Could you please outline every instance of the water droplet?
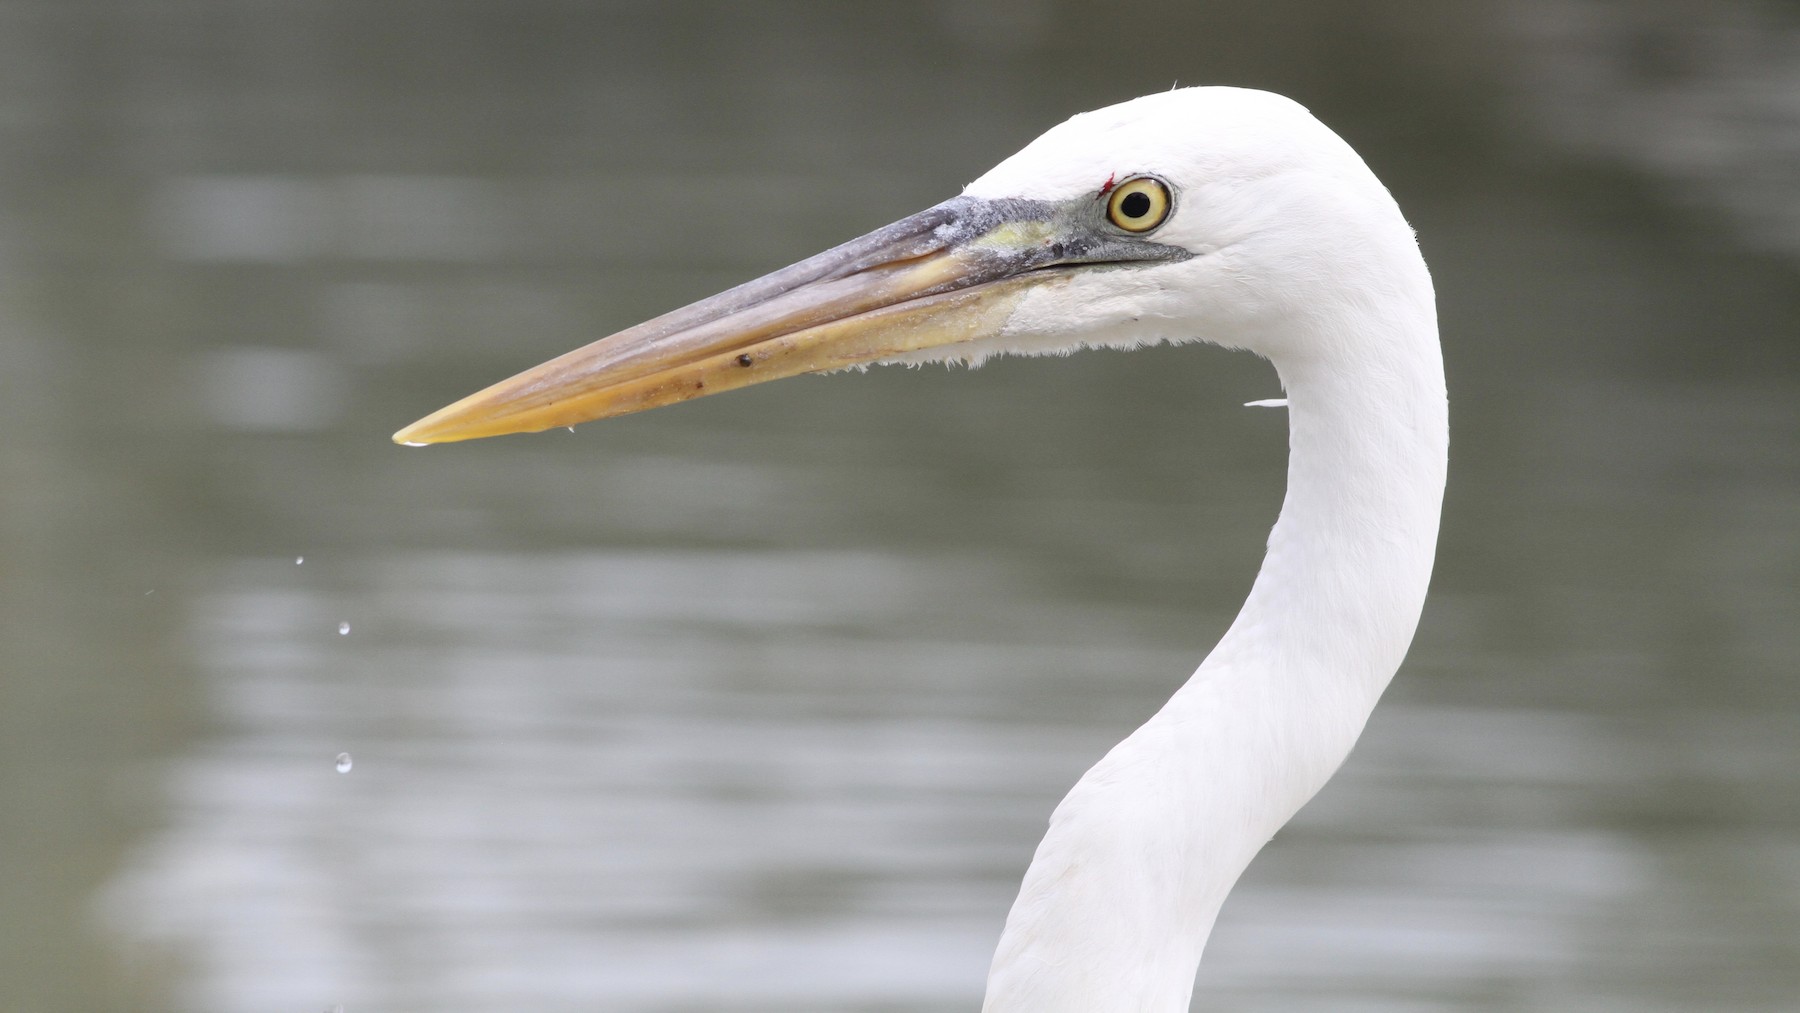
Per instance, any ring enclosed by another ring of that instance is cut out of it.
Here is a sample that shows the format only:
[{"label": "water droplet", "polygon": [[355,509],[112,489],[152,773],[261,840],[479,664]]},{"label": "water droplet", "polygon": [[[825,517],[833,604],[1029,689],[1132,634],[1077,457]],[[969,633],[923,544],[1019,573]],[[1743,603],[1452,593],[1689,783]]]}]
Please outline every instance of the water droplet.
[{"label": "water droplet", "polygon": [[295,557],[295,565],[302,565],[305,557],[302,555]]},{"label": "water droplet", "polygon": [[338,631],[339,635],[348,635],[351,631],[351,624],[347,621],[341,621],[338,626]]},{"label": "water droplet", "polygon": [[576,431],[574,426],[567,426],[567,431],[572,434]]},{"label": "water droplet", "polygon": [[337,755],[335,763],[335,768],[338,773],[347,773],[351,771],[353,766],[353,761],[351,756],[348,752],[344,752]]}]

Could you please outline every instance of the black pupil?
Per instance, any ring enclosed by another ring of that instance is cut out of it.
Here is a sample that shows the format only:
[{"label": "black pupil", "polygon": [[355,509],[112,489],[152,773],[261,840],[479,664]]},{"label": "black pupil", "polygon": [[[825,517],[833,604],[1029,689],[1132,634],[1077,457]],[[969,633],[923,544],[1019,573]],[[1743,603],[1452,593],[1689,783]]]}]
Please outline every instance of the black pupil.
[{"label": "black pupil", "polygon": [[1147,194],[1137,191],[1128,194],[1122,199],[1119,206],[1122,213],[1129,218],[1138,219],[1149,213],[1151,206],[1151,201]]}]

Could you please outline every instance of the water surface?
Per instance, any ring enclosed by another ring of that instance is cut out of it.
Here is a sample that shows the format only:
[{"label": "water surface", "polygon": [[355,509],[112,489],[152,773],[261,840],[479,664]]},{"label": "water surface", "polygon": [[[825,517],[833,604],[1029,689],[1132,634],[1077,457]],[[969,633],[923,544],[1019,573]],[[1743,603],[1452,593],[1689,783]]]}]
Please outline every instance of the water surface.
[{"label": "water surface", "polygon": [[1440,289],[1455,445],[1438,575],[1412,655],[1343,772],[1260,857],[1225,909],[1202,968],[1196,1010],[1778,1010],[1800,996],[1800,632],[1800,329],[1786,172],[1800,28],[1764,4],[1716,4],[1684,21],[1607,3],[1491,3],[1423,17],[1406,5],[1143,4],[733,5],[75,5],[21,1],[1,8],[0,489],[1,731],[0,1005],[19,1010],[971,1010],[1017,880],[1057,798],[1188,675],[1243,599],[1281,495],[1284,424],[1271,371],[1249,357],[1194,347],[794,381],[569,432],[410,452],[386,443],[397,426],[505,373],[933,203],[1068,113],[1181,82],[1236,81],[1295,94],[1364,151],[1416,223]]}]

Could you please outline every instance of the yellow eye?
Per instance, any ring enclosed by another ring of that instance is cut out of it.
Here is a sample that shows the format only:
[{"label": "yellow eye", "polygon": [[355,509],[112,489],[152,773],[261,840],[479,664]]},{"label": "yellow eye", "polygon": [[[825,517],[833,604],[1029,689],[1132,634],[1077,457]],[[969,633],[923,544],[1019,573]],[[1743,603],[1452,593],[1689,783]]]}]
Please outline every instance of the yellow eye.
[{"label": "yellow eye", "polygon": [[1169,188],[1161,180],[1147,176],[1139,176],[1125,181],[1113,188],[1107,204],[1107,217],[1111,223],[1129,232],[1140,233],[1154,229],[1166,219],[1172,206]]}]

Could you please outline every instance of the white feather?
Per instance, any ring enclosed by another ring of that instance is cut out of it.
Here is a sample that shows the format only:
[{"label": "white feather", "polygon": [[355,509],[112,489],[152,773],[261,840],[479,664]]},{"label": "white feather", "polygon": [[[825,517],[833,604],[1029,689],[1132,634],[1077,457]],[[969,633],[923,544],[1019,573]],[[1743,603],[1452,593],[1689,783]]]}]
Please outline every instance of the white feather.
[{"label": "white feather", "polygon": [[1340,766],[1410,644],[1432,568],[1447,454],[1447,411],[1432,287],[1413,235],[1391,197],[1351,148],[1297,104],[1266,92],[1188,87],[1084,114],[1054,128],[970,185],[969,195],[1066,200],[1135,174],[1152,172],[1175,187],[1175,210],[1152,238],[1193,252],[1189,259],[1124,270],[1083,272],[1026,294],[998,336],[928,357],[975,363],[1003,351],[1034,354],[1198,339],[1255,352],[1273,361],[1288,397],[1251,404],[1287,405],[1290,429],[1289,488],[1261,570],[1242,611],[1215,649],[1165,707],[1088,771],[1057,809],[1012,908],[989,974],[986,1013],[1151,1013],[1186,1010],[1201,954],[1221,904],[1249,861]]}]

